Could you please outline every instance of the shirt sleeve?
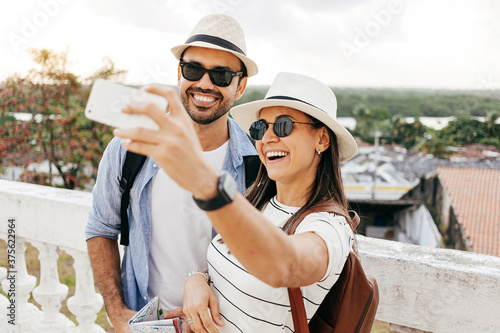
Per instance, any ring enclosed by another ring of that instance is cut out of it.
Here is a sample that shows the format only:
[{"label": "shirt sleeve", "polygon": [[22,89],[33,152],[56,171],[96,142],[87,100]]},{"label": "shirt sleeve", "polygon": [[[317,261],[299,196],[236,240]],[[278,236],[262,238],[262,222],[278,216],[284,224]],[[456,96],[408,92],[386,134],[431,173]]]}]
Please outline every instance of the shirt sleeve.
[{"label": "shirt sleeve", "polygon": [[313,232],[322,238],[327,246],[328,252],[328,266],[326,272],[321,281],[325,280],[333,274],[340,274],[343,268],[350,251],[351,251],[354,241],[353,233],[349,224],[343,216],[340,216],[333,213],[323,212],[318,213],[314,213],[307,215],[297,228],[295,233]]},{"label": "shirt sleeve", "polygon": [[119,191],[119,180],[126,150],[121,146],[121,139],[114,138],[108,145],[99,164],[97,180],[92,192],[93,197],[85,231],[85,236],[86,240],[95,237],[100,236],[113,239],[117,239],[120,232],[121,223],[120,214],[121,194]]}]

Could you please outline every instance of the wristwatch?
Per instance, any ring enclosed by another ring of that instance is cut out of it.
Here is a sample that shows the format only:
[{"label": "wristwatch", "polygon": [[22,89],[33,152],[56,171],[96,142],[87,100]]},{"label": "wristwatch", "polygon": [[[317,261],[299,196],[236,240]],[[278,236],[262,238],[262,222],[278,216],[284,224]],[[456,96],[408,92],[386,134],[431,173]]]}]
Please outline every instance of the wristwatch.
[{"label": "wristwatch", "polygon": [[208,200],[200,200],[193,197],[195,202],[199,208],[205,211],[212,211],[220,208],[233,201],[237,190],[237,185],[235,181],[228,172],[222,171],[220,176],[218,180],[217,193],[215,197]]}]

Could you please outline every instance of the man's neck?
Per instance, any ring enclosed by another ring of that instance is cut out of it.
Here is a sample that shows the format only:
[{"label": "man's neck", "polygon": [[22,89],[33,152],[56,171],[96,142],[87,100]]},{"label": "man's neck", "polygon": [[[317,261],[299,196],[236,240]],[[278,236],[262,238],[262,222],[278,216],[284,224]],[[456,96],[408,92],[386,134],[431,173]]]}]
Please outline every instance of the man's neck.
[{"label": "man's neck", "polygon": [[211,151],[216,149],[223,145],[227,141],[229,140],[229,131],[227,118],[227,114],[209,124],[199,124],[195,123],[195,128],[198,135],[199,140],[201,144],[203,151]]}]

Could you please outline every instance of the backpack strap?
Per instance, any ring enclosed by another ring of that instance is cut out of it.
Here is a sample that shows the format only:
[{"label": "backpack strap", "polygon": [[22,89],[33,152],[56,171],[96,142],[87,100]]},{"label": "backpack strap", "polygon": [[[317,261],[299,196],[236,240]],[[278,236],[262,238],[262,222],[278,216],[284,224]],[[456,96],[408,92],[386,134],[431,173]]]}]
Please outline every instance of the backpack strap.
[{"label": "backpack strap", "polygon": [[246,188],[249,188],[253,183],[255,181],[259,171],[261,163],[260,159],[258,155],[251,155],[247,156],[243,156],[245,172],[245,184]]},{"label": "backpack strap", "polygon": [[[260,159],[258,155],[250,155],[246,156],[243,156],[245,171],[245,186],[247,189],[252,185],[256,178],[258,174],[260,167],[261,164]],[[246,134],[248,138],[248,139],[252,144],[255,148],[256,146],[256,141],[248,134]]]},{"label": "backpack strap", "polygon": [[[297,333],[310,333],[302,294],[300,288],[288,288],[291,310],[294,327],[294,331]],[[337,203],[329,202],[331,203],[319,204],[305,211],[293,224],[288,233],[289,235],[293,235],[298,226],[307,215],[317,212],[327,212],[342,216],[349,220],[341,207]],[[360,221],[359,217],[355,211],[349,211],[350,224],[356,228]]]},{"label": "backpack strap", "polygon": [[122,194],[120,210],[121,220],[121,234],[120,245],[129,246],[129,232],[128,209],[130,201],[130,191],[137,175],[147,158],[146,156],[127,151],[124,164],[123,163],[122,173],[119,185],[120,194]]},{"label": "backpack strap", "polygon": [[344,210],[337,204],[332,202],[330,203],[321,203],[313,207],[304,212],[294,223],[287,234],[292,235],[296,232],[295,231],[298,226],[306,216],[312,213],[321,212],[326,212],[333,213],[337,215],[342,216],[348,221],[354,231],[360,223],[360,219],[357,213],[353,210],[349,210],[348,213],[349,216],[347,217]]},{"label": "backpack strap", "polygon": [[294,327],[294,332],[299,333],[309,333],[309,329],[307,320],[307,316],[305,310],[304,302],[300,288],[288,288],[288,291],[291,309],[292,316]]}]

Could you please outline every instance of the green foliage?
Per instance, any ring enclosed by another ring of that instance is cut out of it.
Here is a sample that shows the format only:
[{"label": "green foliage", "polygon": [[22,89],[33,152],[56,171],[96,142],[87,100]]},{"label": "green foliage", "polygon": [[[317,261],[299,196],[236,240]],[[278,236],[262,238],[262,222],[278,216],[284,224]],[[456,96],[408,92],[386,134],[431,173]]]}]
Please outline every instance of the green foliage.
[{"label": "green foliage", "polygon": [[353,111],[357,105],[361,103],[371,110],[376,108],[388,110],[392,116],[398,114],[404,117],[441,117],[456,116],[459,114],[466,116],[486,116],[489,111],[494,110],[500,111],[500,96],[496,98],[483,96],[479,96],[477,92],[458,93],[434,91],[419,91],[376,89],[351,89],[333,88],[338,101],[338,116],[346,117],[353,116]]},{"label": "green foliage", "polygon": [[440,131],[435,131],[432,135],[432,139],[427,141],[422,145],[421,150],[433,155],[438,158],[447,158],[451,156],[453,152],[447,149],[450,144],[450,140]]},{"label": "green foliage", "polygon": [[375,136],[389,137],[392,129],[392,121],[391,116],[388,110],[378,108],[370,109],[363,104],[359,104],[354,107],[353,114],[356,120],[356,127],[353,132],[353,135],[360,137],[363,141],[373,143]]},{"label": "green foliage", "polygon": [[377,109],[371,110],[361,104],[356,106],[353,112],[357,123],[353,135],[360,137],[365,142],[373,143],[376,131],[388,143],[393,143],[401,145],[408,149],[423,150],[438,157],[445,158],[450,156],[453,152],[448,149],[449,146],[464,146],[469,144],[480,143],[500,147],[500,140],[497,133],[500,133],[500,125],[496,124],[497,117],[493,115],[484,122],[465,116],[459,116],[456,120],[450,121],[446,127],[439,131],[435,131],[423,125],[417,116],[413,123],[407,123],[398,115],[389,118],[387,110]]},{"label": "green foliage", "polygon": [[500,138],[494,137],[489,137],[487,138],[483,138],[479,140],[479,143],[485,145],[491,146],[500,147]]},{"label": "green foliage", "polygon": [[487,136],[491,138],[498,138],[499,135],[500,137],[500,124],[495,123],[497,122],[497,121],[500,117],[500,111],[489,111],[487,114],[486,120],[483,124],[483,128]]},{"label": "green foliage", "polygon": [[441,134],[446,137],[447,137],[451,144],[455,146],[463,146],[468,144],[477,143],[482,139],[486,137],[486,135],[483,129],[483,123],[477,120],[466,117],[459,117],[455,120],[450,122],[446,127],[441,130]]},{"label": "green foliage", "polygon": [[[367,89],[339,88],[332,88],[337,98],[338,106],[337,116],[342,117],[354,117],[353,111],[357,105],[362,104],[367,108],[371,110],[378,109],[387,110],[393,116],[398,114],[402,117],[421,117],[425,116],[434,117],[444,117],[461,115],[468,116],[485,116],[493,110],[500,113],[500,95],[482,96],[476,91],[459,92],[447,91],[404,90],[388,89]],[[261,99],[263,99],[268,89],[266,86],[248,86],[244,95],[235,105]]]},{"label": "green foliage", "polygon": [[[6,119],[0,126],[0,164],[24,166],[49,160],[51,166],[48,174],[26,170],[21,177],[23,181],[47,185],[54,185],[54,175],[60,176],[66,189],[83,188],[96,174],[98,164],[106,145],[113,136],[109,127],[90,121],[84,117],[84,109],[90,89],[81,82],[90,80],[80,78],[67,70],[68,52],[56,53],[46,49],[34,50],[30,52],[36,66],[24,77],[13,75],[6,80],[0,91],[0,101],[1,119]],[[109,71],[103,69],[91,78],[96,78],[102,75],[108,79],[115,70],[112,62],[107,64]],[[14,113],[26,113],[32,116],[30,121],[12,121]],[[122,74],[123,70],[116,73]],[[89,168],[90,172],[84,170]]]},{"label": "green foliage", "polygon": [[417,117],[413,123],[402,122],[398,122],[393,128],[392,135],[392,142],[402,145],[407,149],[411,149],[415,147],[425,139],[424,135],[425,136],[429,130],[427,127],[422,124]]},{"label": "green foliage", "polygon": [[16,121],[16,118],[14,116],[2,113],[0,116],[0,126],[2,126],[7,123],[11,123]]}]

